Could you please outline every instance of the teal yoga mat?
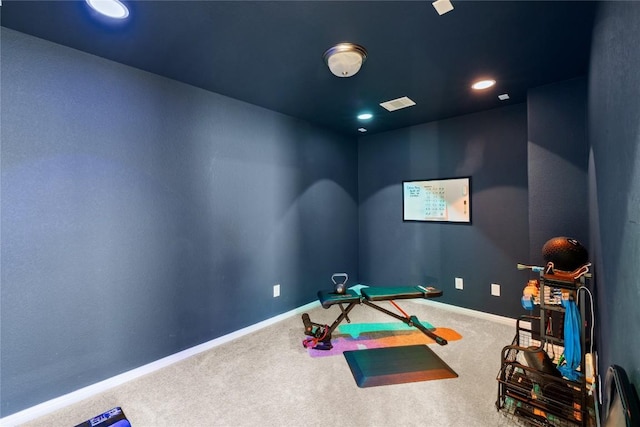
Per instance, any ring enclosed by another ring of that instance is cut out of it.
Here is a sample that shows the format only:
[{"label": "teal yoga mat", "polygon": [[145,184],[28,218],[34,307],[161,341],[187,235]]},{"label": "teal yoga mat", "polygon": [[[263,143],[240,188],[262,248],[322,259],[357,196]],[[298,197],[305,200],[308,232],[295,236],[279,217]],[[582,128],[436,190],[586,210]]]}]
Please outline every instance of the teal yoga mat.
[{"label": "teal yoga mat", "polygon": [[358,386],[362,388],[403,383],[452,378],[459,377],[456,373],[426,345],[403,346],[349,351],[343,353]]}]

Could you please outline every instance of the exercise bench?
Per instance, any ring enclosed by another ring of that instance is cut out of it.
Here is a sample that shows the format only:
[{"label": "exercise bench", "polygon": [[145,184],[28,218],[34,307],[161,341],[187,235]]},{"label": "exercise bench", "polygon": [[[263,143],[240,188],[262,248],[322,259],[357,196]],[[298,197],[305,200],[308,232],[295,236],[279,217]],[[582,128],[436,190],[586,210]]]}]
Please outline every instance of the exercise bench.
[{"label": "exercise bench", "polygon": [[[353,289],[341,289],[342,293],[327,291],[318,291],[318,298],[323,308],[327,309],[334,305],[339,305],[341,312],[331,325],[323,325],[311,321],[307,313],[301,314],[305,330],[305,334],[309,337],[303,341],[304,347],[320,350],[329,350],[333,347],[331,343],[332,332],[345,320],[350,324],[349,313],[358,305],[365,305],[399,320],[408,325],[416,328],[429,337],[436,341],[439,345],[447,345],[447,340],[437,335],[420,323],[416,316],[406,314],[393,300],[408,299],[428,299],[438,297],[444,293],[440,290],[432,287],[414,286],[406,286],[402,287],[361,287],[359,292]],[[374,303],[387,300],[403,314],[401,316]]]}]

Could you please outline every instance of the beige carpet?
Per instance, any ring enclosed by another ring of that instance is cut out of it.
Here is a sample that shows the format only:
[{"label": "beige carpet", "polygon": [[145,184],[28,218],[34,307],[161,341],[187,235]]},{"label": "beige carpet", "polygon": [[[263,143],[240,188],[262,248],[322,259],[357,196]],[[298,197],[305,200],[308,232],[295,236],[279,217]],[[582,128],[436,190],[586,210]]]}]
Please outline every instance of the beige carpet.
[{"label": "beige carpet", "polygon": [[[115,406],[122,407],[134,427],[266,426],[506,426],[514,423],[496,411],[497,383],[501,348],[511,342],[516,329],[503,323],[481,319],[438,307],[411,302],[403,302],[404,309],[436,327],[450,328],[463,337],[444,346],[430,343],[430,348],[458,374],[459,378],[359,389],[343,357],[311,357],[301,343],[304,338],[302,322],[298,316],[287,319],[251,335],[240,338],[71,406],[25,425],[33,427],[73,426]],[[391,318],[362,305],[354,309],[350,315],[352,322],[388,322]],[[333,307],[327,310],[317,308],[309,313],[313,321],[331,323],[337,316],[339,308]]]}]

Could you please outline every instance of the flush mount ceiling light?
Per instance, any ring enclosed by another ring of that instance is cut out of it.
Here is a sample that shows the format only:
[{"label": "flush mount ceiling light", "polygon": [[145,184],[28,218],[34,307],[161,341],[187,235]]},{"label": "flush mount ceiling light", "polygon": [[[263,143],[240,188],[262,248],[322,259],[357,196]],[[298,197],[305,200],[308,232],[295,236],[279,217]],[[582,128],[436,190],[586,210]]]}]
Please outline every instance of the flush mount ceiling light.
[{"label": "flush mount ceiling light", "polygon": [[116,19],[122,19],[126,18],[129,14],[128,8],[119,0],[86,0],[87,4],[96,11],[105,16]]},{"label": "flush mount ceiling light", "polygon": [[368,120],[372,118],[374,116],[370,113],[363,113],[361,114],[360,114],[356,117],[360,120]]},{"label": "flush mount ceiling light", "polygon": [[333,74],[339,77],[350,77],[354,75],[359,71],[367,56],[367,52],[363,46],[351,43],[340,43],[328,49],[323,55],[323,59]]},{"label": "flush mount ceiling light", "polygon": [[473,83],[471,87],[476,90],[481,90],[489,88],[495,85],[496,81],[491,79],[487,79],[485,80],[481,80],[474,83]]}]

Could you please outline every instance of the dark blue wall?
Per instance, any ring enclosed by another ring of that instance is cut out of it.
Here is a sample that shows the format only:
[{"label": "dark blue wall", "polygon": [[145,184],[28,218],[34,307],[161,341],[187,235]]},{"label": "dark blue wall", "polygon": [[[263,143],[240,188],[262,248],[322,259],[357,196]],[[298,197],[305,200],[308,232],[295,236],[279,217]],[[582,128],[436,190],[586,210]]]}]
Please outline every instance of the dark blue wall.
[{"label": "dark blue wall", "polygon": [[544,265],[541,249],[548,239],[558,236],[566,236],[575,238],[587,248],[589,247],[589,219],[587,177],[589,150],[587,135],[587,78],[579,78],[529,90],[527,98],[528,124],[529,227],[530,249],[529,263],[536,265]]},{"label": "dark blue wall", "polygon": [[590,186],[592,251],[596,264],[596,274],[598,342],[601,375],[609,365],[616,363],[623,367],[636,387],[640,390],[640,335],[637,330],[640,323],[640,74],[640,2],[603,2],[598,11],[595,23],[589,79],[589,105],[588,109],[591,156],[589,175]]},{"label": "dark blue wall", "polygon": [[[255,323],[314,300],[316,291],[330,282],[331,273],[341,271],[357,277],[357,148],[353,141],[271,112],[2,28],[2,272],[1,312],[2,416],[7,415]],[[282,284],[282,296],[274,300],[271,287]]]},{"label": "dark blue wall", "polygon": [[[541,243],[553,235],[571,234],[588,245],[594,265],[600,371],[612,362],[624,366],[635,385],[640,384],[640,336],[632,328],[640,322],[640,84],[640,34],[640,3],[604,2],[597,13],[589,80],[578,79],[531,90],[528,103],[361,138],[358,143],[278,114],[2,29],[2,219],[1,324],[2,416],[131,369],[314,300],[317,289],[326,287],[332,272],[347,271],[354,281],[377,285],[434,283],[445,291],[442,302],[508,316],[523,314],[519,299],[528,275],[515,269],[516,262],[537,262]],[[402,222],[402,180],[472,175],[472,225]],[[502,297],[490,297],[491,282],[502,284]],[[274,283],[282,283],[282,298],[271,298]],[[465,290],[454,290],[454,276],[465,279]],[[584,140],[585,110],[591,151]]]},{"label": "dark blue wall", "polygon": [[[520,297],[527,278],[515,269],[517,262],[526,262],[529,255],[527,175],[527,105],[522,104],[361,138],[358,145],[359,213],[359,276],[362,283],[374,285],[433,284],[445,291],[439,301],[496,314],[514,317],[522,312]],[[402,180],[443,178],[457,176],[472,176],[472,225],[402,221]],[[500,297],[490,296],[491,283],[499,283],[502,289]],[[454,277],[464,278],[464,291],[454,289]]]}]

